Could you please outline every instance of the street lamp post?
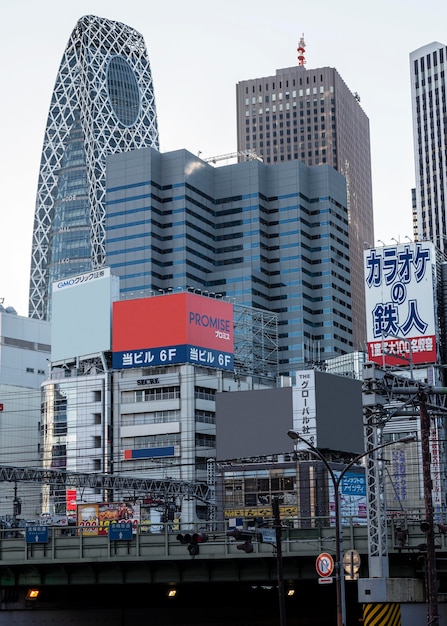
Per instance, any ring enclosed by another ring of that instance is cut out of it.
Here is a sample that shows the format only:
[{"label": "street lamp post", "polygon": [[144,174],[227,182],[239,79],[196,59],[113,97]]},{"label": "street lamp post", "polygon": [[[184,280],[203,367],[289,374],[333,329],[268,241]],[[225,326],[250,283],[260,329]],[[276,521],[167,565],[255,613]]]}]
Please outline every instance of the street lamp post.
[{"label": "street lamp post", "polygon": [[346,626],[346,609],[345,582],[343,571],[343,540],[342,521],[340,511],[340,486],[343,478],[348,470],[350,469],[362,459],[371,453],[395,443],[408,443],[415,440],[415,435],[409,435],[398,440],[394,441],[389,441],[376,446],[363,453],[356,456],[347,464],[337,476],[327,460],[320,450],[294,430],[288,430],[288,436],[295,441],[301,441],[320,459],[327,470],[333,484],[335,505],[334,511],[335,515],[335,558],[337,614],[337,626]]}]

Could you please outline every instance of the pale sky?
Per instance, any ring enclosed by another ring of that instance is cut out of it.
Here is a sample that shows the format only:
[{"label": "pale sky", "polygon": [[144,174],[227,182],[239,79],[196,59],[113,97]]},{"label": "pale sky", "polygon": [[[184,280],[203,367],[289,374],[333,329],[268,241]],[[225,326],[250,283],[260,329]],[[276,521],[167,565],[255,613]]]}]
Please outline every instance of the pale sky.
[{"label": "pale sky", "polygon": [[0,0],[2,31],[0,46],[1,69],[0,130],[1,221],[0,226],[0,298],[4,298],[4,306],[13,306],[19,314],[27,316],[31,242],[40,156],[50,100],[62,55],[77,20],[84,15],[96,15],[125,23],[143,34],[148,51],[154,84],[162,153],[183,148],[204,158],[236,152],[236,83],[242,80],[275,74],[276,70],[297,64],[297,44],[303,33],[306,44],[306,65],[309,69],[327,66],[336,68],[350,89],[360,95],[362,106],[370,121],[374,204],[375,238],[388,244],[412,235],[411,190],[414,185],[414,171],[409,62],[409,52],[434,41],[447,44],[447,4],[441,0],[378,0],[369,3],[357,0],[316,0],[312,2],[252,0],[227,0],[221,3],[208,0],[167,0],[163,2],[135,0],[95,0],[66,3],[59,0]]}]

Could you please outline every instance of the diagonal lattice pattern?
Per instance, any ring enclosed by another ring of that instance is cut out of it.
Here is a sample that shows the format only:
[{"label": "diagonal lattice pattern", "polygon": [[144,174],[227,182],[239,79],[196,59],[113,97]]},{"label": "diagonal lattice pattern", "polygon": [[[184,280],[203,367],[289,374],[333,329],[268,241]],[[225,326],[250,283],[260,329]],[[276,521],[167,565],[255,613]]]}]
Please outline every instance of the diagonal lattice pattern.
[{"label": "diagonal lattice pattern", "polygon": [[51,283],[55,280],[101,267],[105,264],[105,222],[106,158],[108,154],[150,146],[159,149],[158,129],[154,92],[149,61],[143,37],[135,30],[123,24],[94,16],[84,16],[76,24],[64,52],[53,91],[44,137],[38,184],[32,242],[29,299],[29,317],[41,319],[51,319]]}]

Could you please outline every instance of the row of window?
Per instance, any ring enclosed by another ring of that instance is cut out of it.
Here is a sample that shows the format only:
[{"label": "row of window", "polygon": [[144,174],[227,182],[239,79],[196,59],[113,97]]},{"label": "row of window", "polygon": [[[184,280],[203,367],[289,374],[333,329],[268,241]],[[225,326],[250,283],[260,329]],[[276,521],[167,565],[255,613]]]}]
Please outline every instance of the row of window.
[{"label": "row of window", "polygon": [[[135,402],[147,402],[160,400],[179,399],[180,397],[180,386],[166,386],[162,387],[157,387],[134,390],[130,392],[123,392],[122,397],[122,403]],[[195,399],[215,400],[216,391],[217,390],[199,386],[195,386]],[[170,413],[168,412],[160,412],[160,414]],[[167,420],[171,422],[175,420]],[[163,419],[160,421],[167,421]]]},{"label": "row of window", "polygon": [[46,352],[51,353],[51,346],[48,344],[43,344],[14,337],[2,336],[4,337],[0,337],[0,343],[6,346],[10,346],[24,349],[33,351]]},{"label": "row of window", "polygon": [[[295,90],[293,90],[291,94],[288,92],[283,93],[283,92],[262,95],[254,96],[251,97],[251,103],[248,97],[245,100],[245,105],[248,106],[251,104],[262,104],[263,102],[267,103],[271,101],[274,102],[278,99],[279,100],[283,100],[283,98],[287,100],[292,96],[292,98],[307,96],[321,94],[325,94],[325,89],[322,84],[318,89],[317,87]],[[331,85],[329,90],[333,94],[334,89]]]},{"label": "row of window", "polygon": [[[325,89],[323,84],[319,88],[315,86],[311,90],[310,86],[305,89],[299,89],[298,92],[299,96],[310,95],[310,93],[315,94],[319,91],[320,93],[324,93]],[[310,75],[307,73],[303,82],[303,77],[299,77],[298,83],[301,87],[304,84],[310,85]],[[274,91],[278,88],[283,90],[283,81],[278,81],[278,87],[273,80],[271,88],[271,91]],[[258,87],[259,92],[269,91],[269,83],[264,84],[266,85],[259,84]],[[317,75],[311,76],[313,84],[315,85],[317,81]],[[291,86],[296,87],[297,82],[294,77],[291,82]],[[288,79],[284,81],[285,83],[285,89],[289,88],[289,81]],[[334,93],[334,88],[331,84],[329,88],[330,93]],[[296,97],[297,91],[293,89],[292,93],[292,97]],[[286,90],[284,97],[290,97],[290,92]],[[319,82],[323,83],[323,75],[320,73]],[[248,95],[249,91],[249,86],[247,85],[244,92]],[[283,95],[281,91],[278,94],[278,98],[282,99]],[[255,86],[253,83],[252,88],[252,93],[255,93]],[[276,96],[274,92],[271,97]]]},{"label": "row of window", "polygon": [[[161,400],[174,399],[180,399],[180,386],[167,386],[165,387],[153,388],[137,390],[134,391],[134,402],[144,402]],[[126,391],[123,395],[123,401],[129,397]]]},{"label": "row of window", "polygon": [[[123,437],[122,444],[125,449],[146,449],[166,447],[180,445],[181,437],[180,433],[165,433],[163,434],[152,435],[124,438]],[[195,438],[195,447],[203,447],[216,448],[216,439],[214,435],[196,433]]]},{"label": "row of window", "polygon": [[285,494],[289,493],[293,499],[296,495],[296,469],[284,470],[283,475],[275,476],[274,475],[268,476],[270,470],[266,470],[261,473],[268,475],[264,478],[229,478],[225,477],[224,480],[225,503],[226,507],[251,506],[262,506],[270,504],[274,496],[280,496],[282,501]]},{"label": "row of window", "polygon": [[441,65],[444,61],[444,49],[440,48],[439,50],[434,50],[431,54],[427,54],[425,58],[423,57],[414,61],[414,71],[416,75],[419,73],[419,64],[420,66],[421,72],[425,72],[425,64],[427,69],[431,69],[432,61],[435,68],[438,64],[438,53],[439,51],[439,62]]},{"label": "row of window", "polygon": [[[121,419],[121,426],[132,426],[145,425],[176,422],[180,420],[180,410],[164,410],[166,411],[161,411],[138,413],[124,414]],[[213,424],[215,423],[215,412],[195,410],[195,420],[202,423]]]},{"label": "row of window", "polygon": [[121,426],[129,426],[144,425],[175,422],[180,420],[180,410],[166,410],[164,411],[160,411],[130,414],[126,414],[122,415],[121,422]]}]

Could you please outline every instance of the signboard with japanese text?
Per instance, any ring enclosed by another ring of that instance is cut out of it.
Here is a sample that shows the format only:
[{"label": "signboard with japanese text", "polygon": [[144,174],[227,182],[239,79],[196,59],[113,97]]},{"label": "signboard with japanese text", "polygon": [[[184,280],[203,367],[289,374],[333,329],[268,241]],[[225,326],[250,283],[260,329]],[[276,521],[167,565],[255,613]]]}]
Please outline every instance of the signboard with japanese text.
[{"label": "signboard with japanese text", "polygon": [[[342,478],[338,490],[339,494],[340,516],[343,524],[367,525],[366,480],[364,470],[348,471]],[[335,527],[335,495],[334,486],[329,478],[329,504],[331,521],[331,525]],[[339,478],[340,472],[334,471],[335,478]]]},{"label": "signboard with japanese text", "polygon": [[437,361],[436,329],[436,277],[435,246],[430,242],[416,242],[370,249],[364,251],[365,271],[365,290],[367,326],[368,359],[384,366],[406,366],[414,364],[433,363]]},{"label": "signboard with japanese text", "polygon": [[83,284],[97,281],[99,279],[107,278],[111,276],[110,270],[109,266],[98,270],[93,270],[83,274],[77,275],[70,277],[61,279],[52,283],[52,292],[54,293],[58,291],[77,286]]},{"label": "signboard with japanese text", "polygon": [[110,523],[108,526],[108,535],[110,540],[118,541],[123,540],[131,540],[133,533],[133,527],[132,522],[121,522],[119,523]]},{"label": "signboard with japanese text", "polygon": [[234,366],[233,304],[217,299],[184,292],[183,293],[162,295],[142,299],[114,302],[113,307],[112,338],[113,369],[166,365],[180,363],[190,363],[218,369],[232,370]]},{"label": "signboard with japanese text", "polygon": [[443,503],[444,499],[444,495],[442,485],[442,459],[443,453],[441,449],[441,433],[443,429],[441,418],[437,418],[435,421],[431,421],[432,424],[430,428],[429,439],[430,448],[431,466],[430,470],[432,487],[433,505],[436,518],[439,519],[439,514],[445,511]]},{"label": "signboard with japanese text", "polygon": [[111,275],[109,267],[103,269],[67,278],[53,283],[51,310],[51,362],[56,362],[111,350],[111,334],[112,302],[119,300],[119,277]]},{"label": "signboard with japanese text", "polygon": [[67,512],[75,512],[76,510],[76,500],[77,494],[76,489],[67,489],[66,492],[66,508]]},{"label": "signboard with japanese text", "polygon": [[48,526],[42,525],[27,525],[25,533],[26,535],[26,543],[48,543],[49,539],[49,533]]},{"label": "signboard with japanese text", "polygon": [[[316,402],[315,385],[315,370],[305,370],[296,372],[296,384],[293,388],[293,428],[313,446],[317,446]],[[304,442],[296,439],[296,449],[301,450],[309,449]]]},{"label": "signboard with japanese text", "polygon": [[407,502],[408,494],[408,475],[406,457],[406,453],[402,448],[393,448],[390,453],[391,455],[391,469],[392,491],[392,495],[387,497],[391,499],[390,508],[395,508],[399,509],[403,503]]}]

